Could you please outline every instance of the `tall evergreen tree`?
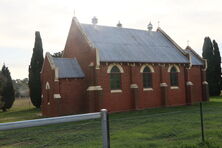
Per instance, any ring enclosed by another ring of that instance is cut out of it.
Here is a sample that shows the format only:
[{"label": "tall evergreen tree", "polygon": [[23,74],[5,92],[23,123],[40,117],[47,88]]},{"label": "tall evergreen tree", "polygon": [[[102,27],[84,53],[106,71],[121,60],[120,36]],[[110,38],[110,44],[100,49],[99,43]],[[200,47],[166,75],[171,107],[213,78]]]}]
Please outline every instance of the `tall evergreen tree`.
[{"label": "tall evergreen tree", "polygon": [[32,103],[36,108],[40,108],[41,102],[41,88],[40,73],[43,63],[43,53],[42,42],[40,34],[40,32],[36,31],[35,34],[35,42],[33,50],[33,52],[30,65],[29,66],[29,82],[30,96]]},{"label": "tall evergreen tree", "polygon": [[0,109],[3,109],[3,107],[5,103],[4,103],[2,94],[3,92],[3,88],[5,84],[5,81],[3,80],[5,80],[3,76],[1,70],[0,73]]},{"label": "tall evergreen tree", "polygon": [[208,82],[209,90],[210,97],[211,96],[215,96],[216,94],[215,88],[217,85],[215,84],[214,75],[215,64],[214,63],[214,55],[213,46],[210,38],[209,37],[205,37],[203,47],[203,51],[202,55],[204,59],[207,59],[207,64],[208,64],[206,72],[206,78]]},{"label": "tall evergreen tree", "polygon": [[216,85],[215,91],[217,92],[215,92],[217,96],[220,95],[221,87],[221,58],[218,45],[216,41],[214,40],[213,39],[214,54],[214,66],[215,64],[214,68],[215,66],[214,73],[215,73],[214,80],[217,86]]},{"label": "tall evergreen tree", "polygon": [[3,111],[5,111],[10,108],[11,108],[15,99],[15,97],[13,85],[12,80],[9,69],[4,65],[3,64],[2,71],[2,75],[5,80],[5,82],[3,84],[2,97],[2,101],[3,99],[4,104],[2,108]]}]

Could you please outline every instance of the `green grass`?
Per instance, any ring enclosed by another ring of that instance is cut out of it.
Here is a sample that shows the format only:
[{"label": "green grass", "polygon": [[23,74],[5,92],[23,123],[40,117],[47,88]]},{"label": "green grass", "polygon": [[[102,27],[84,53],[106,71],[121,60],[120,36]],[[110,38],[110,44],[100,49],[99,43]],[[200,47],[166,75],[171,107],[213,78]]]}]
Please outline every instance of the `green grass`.
[{"label": "green grass", "polygon": [[41,116],[40,110],[39,109],[35,109],[31,102],[29,98],[24,98],[22,99],[16,99],[14,103],[12,108],[6,112],[1,112],[0,110],[0,123],[5,122],[9,122],[22,120],[26,120],[40,118]]},{"label": "green grass", "polygon": [[[222,147],[222,97],[213,97],[211,101],[203,104],[204,114],[206,143],[201,143],[200,123],[199,104],[195,104],[191,106],[186,106],[163,108],[150,109],[120,113],[114,113],[110,115],[110,124],[111,146],[113,148],[182,148],[218,148]],[[58,148],[62,147],[69,148],[95,148],[102,147],[101,125],[100,120],[90,120],[86,121],[45,126],[43,127],[37,127],[5,131],[0,131],[0,146],[10,148],[20,147],[23,148],[38,148],[43,147]],[[39,110],[31,108],[27,110],[22,107],[18,107],[6,113],[0,113],[0,122],[11,121],[26,119],[39,118]],[[7,120],[3,120],[2,118],[8,118]]]}]

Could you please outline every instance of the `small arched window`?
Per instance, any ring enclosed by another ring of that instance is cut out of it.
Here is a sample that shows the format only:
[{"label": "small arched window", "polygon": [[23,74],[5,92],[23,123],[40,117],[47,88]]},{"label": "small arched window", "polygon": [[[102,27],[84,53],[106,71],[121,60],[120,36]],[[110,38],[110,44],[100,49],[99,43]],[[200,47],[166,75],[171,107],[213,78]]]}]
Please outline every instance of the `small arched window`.
[{"label": "small arched window", "polygon": [[152,88],[152,72],[148,66],[146,66],[143,71],[143,87],[146,88]]},{"label": "small arched window", "polygon": [[121,74],[120,70],[117,66],[113,66],[110,72],[110,86],[111,90],[120,90],[121,88]]},{"label": "small arched window", "polygon": [[173,66],[170,70],[170,82],[171,86],[178,86],[178,72],[175,66]]}]

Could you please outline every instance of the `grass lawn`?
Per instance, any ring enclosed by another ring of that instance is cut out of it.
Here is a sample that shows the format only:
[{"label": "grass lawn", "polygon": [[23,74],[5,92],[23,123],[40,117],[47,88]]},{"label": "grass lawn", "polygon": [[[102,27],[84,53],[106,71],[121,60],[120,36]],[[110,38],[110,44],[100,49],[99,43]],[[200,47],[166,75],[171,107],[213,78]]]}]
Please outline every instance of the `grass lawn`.
[{"label": "grass lawn", "polygon": [[21,98],[17,99],[16,99],[11,109],[6,112],[1,112],[0,110],[0,123],[5,122],[9,122],[23,120],[27,120],[39,118],[41,117],[40,111],[39,109],[35,109],[31,102],[29,98]]},{"label": "grass lawn", "polygon": [[[206,143],[202,144],[201,141],[200,124],[199,105],[195,104],[191,106],[187,106],[163,108],[150,109],[120,113],[115,113],[110,115],[110,124],[111,148],[180,148],[218,148],[222,147],[222,97],[211,98],[211,101],[203,104],[204,114]],[[89,120],[87,121],[61,124],[44,126],[45,127],[37,127],[5,131],[0,131],[0,147],[11,148],[19,147],[24,148],[56,147],[75,148],[95,148],[102,147],[101,125],[100,120]],[[24,108],[24,102],[22,107],[16,106],[12,108],[9,112],[4,113],[0,113],[0,122],[4,122],[28,119],[39,118],[40,111],[33,108],[34,107]]]}]

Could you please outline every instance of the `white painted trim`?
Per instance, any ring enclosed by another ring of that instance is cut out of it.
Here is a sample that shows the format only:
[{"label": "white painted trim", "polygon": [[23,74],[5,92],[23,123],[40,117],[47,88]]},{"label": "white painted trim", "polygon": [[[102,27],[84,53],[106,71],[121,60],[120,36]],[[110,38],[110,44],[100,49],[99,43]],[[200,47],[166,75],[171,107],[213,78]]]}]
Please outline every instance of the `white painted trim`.
[{"label": "white painted trim", "polygon": [[58,80],[59,75],[59,71],[58,67],[55,67],[54,71],[55,69],[55,81]]},{"label": "white painted trim", "polygon": [[131,83],[130,88],[138,88],[138,85],[136,84],[132,84]]},{"label": "white painted trim", "polygon": [[160,83],[160,87],[167,87],[168,86],[167,83]]},{"label": "white painted trim", "polygon": [[121,90],[111,90],[111,93],[121,93],[123,91]]},{"label": "white painted trim", "polygon": [[167,71],[170,72],[172,67],[174,66],[176,68],[177,72],[181,72],[180,71],[179,67],[175,64],[169,66]]},{"label": "white painted trim", "polygon": [[141,67],[140,72],[140,73],[144,73],[143,72],[146,66],[147,67],[151,70],[152,74],[154,71],[154,69],[152,65],[149,64],[145,64]]},{"label": "white painted trim", "polygon": [[54,62],[50,53],[48,52],[47,51],[46,56],[49,62],[51,69],[55,71],[55,80],[53,81],[58,81],[59,80],[58,77],[59,73],[58,75],[59,71],[58,73],[58,67],[55,66]]},{"label": "white painted trim", "polygon": [[191,69],[192,65],[193,65],[192,62],[192,57],[190,53],[188,51],[189,59],[189,68],[187,69]]},{"label": "white painted trim", "polygon": [[94,48],[96,49],[96,69],[99,69],[100,63],[99,50],[98,48]]},{"label": "white painted trim", "polygon": [[47,51],[46,56],[48,60],[52,70],[54,70],[56,66],[55,65],[52,58],[51,54],[48,52]]},{"label": "white painted trim", "polygon": [[89,86],[87,89],[87,91],[92,91],[99,90],[103,90],[101,86]]},{"label": "white painted trim", "polygon": [[47,80],[45,87],[46,90],[49,90],[50,88],[49,82]]},{"label": "white painted trim", "polygon": [[143,91],[153,91],[153,88],[143,88]]},{"label": "white painted trim", "polygon": [[177,86],[171,86],[170,89],[179,89],[179,87]]},{"label": "white painted trim", "polygon": [[92,63],[91,61],[89,65],[87,66],[91,67],[95,66],[94,65],[93,61]]},{"label": "white painted trim", "polygon": [[[81,26],[81,25],[76,17],[73,17],[73,20],[81,33],[83,34],[83,36],[88,44],[91,48],[94,48],[94,45],[93,44],[89,39],[86,34],[83,30]],[[71,27],[72,27],[72,26],[71,25]]]},{"label": "white painted trim", "polygon": [[204,66],[203,71],[206,71],[208,66],[207,59],[203,59],[204,62]]},{"label": "white painted trim", "polygon": [[202,84],[204,85],[208,85],[208,82],[207,81],[203,81]]},{"label": "white painted trim", "polygon": [[53,97],[54,95],[54,99],[60,99],[61,97],[61,95],[59,94],[54,94]]},{"label": "white painted trim", "polygon": [[192,86],[194,84],[190,81],[189,81],[185,83],[187,84],[185,85],[188,85]]},{"label": "white painted trim", "polygon": [[116,64],[111,64],[108,66],[107,73],[110,73],[112,68],[115,66],[117,66],[119,68],[120,72],[120,73],[124,73],[124,71],[122,67],[120,66],[122,65]]}]

